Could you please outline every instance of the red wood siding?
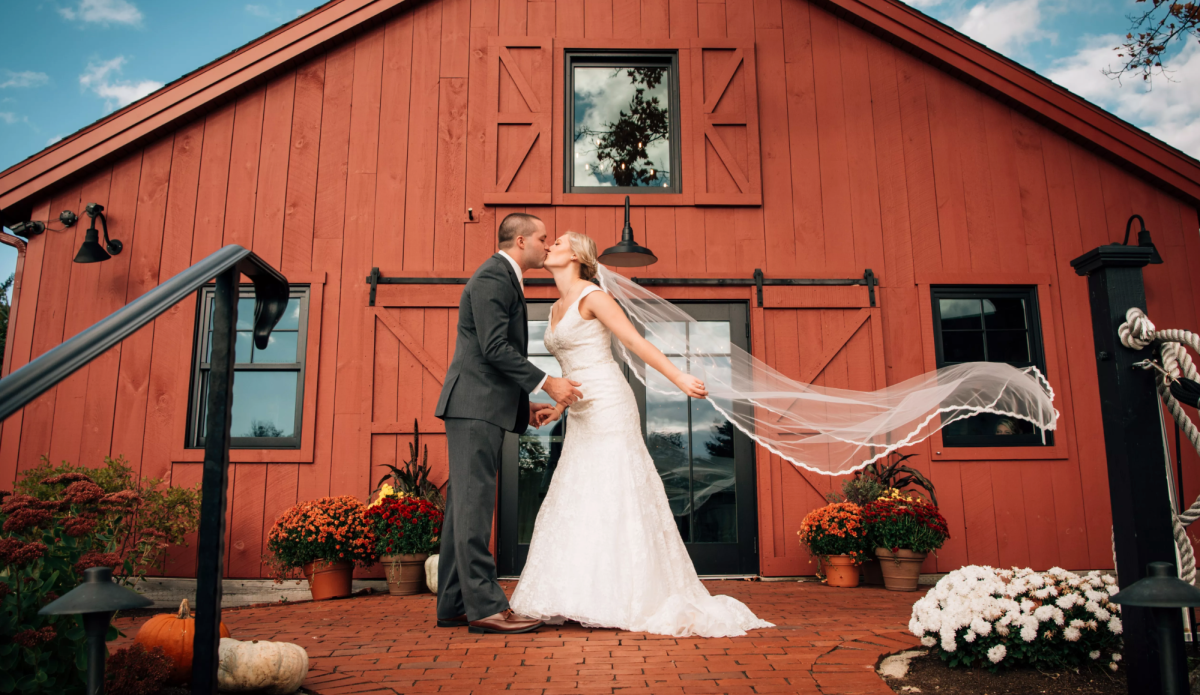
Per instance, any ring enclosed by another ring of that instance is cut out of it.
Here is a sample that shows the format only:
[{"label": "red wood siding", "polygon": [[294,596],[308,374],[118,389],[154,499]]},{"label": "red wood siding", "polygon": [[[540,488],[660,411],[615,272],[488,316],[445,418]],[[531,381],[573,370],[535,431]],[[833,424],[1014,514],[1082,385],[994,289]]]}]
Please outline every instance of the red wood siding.
[{"label": "red wood siding", "polygon": [[[324,282],[312,301],[304,428],[312,436],[310,454],[238,454],[231,476],[228,572],[233,576],[260,577],[265,535],[278,514],[296,501],[333,493],[366,497],[381,464],[405,458],[413,417],[426,429],[437,479],[445,479],[445,439],[431,413],[441,366],[452,356],[457,292],[417,287],[381,286],[379,306],[370,311],[364,279],[374,265],[385,274],[463,276],[492,252],[497,221],[515,210],[540,215],[555,236],[572,229],[592,235],[602,247],[616,241],[621,222],[617,197],[562,198],[558,166],[541,151],[522,165],[507,190],[547,192],[550,197],[494,199],[500,162],[488,160],[497,109],[516,92],[489,82],[499,68],[489,49],[499,36],[511,46],[631,44],[747,48],[737,94],[757,103],[729,103],[757,113],[757,143],[733,133],[729,156],[744,167],[755,205],[727,172],[713,171],[715,199],[633,207],[634,233],[662,259],[638,276],[748,277],[759,267],[770,277],[857,277],[870,266],[881,279],[878,309],[851,334],[861,305],[832,304],[812,287],[768,294],[768,307],[751,309],[753,350],[787,373],[850,388],[874,388],[924,372],[931,337],[922,323],[930,278],[967,274],[1045,287],[1042,317],[1063,416],[1059,451],[1045,459],[939,457],[931,442],[914,447],[919,467],[933,477],[954,537],[926,569],[943,571],[968,563],[1101,568],[1112,566],[1109,505],[1085,281],[1075,276],[1068,261],[1093,246],[1121,239],[1128,214],[1142,213],[1167,263],[1146,270],[1150,314],[1160,327],[1200,326],[1200,235],[1196,210],[937,69],[802,0],[431,0],[345,41],[77,182],[53,191],[35,204],[35,220],[94,201],[106,205],[111,234],[125,243],[125,252],[102,265],[72,264],[82,231],[49,232],[30,241],[21,271],[21,306],[10,329],[11,368],[19,367],[226,243],[243,243],[296,279]],[[45,455],[97,466],[104,455],[125,455],[141,473],[196,484],[200,465],[181,449],[195,305],[185,302],[3,423],[0,433],[0,487]],[[761,571],[774,576],[813,573],[794,536],[800,518],[841,480],[802,475],[795,467],[760,453],[758,467]],[[726,155],[697,145],[690,139],[684,177],[706,176]],[[687,64],[697,93],[719,82],[719,63]],[[169,573],[186,577],[194,571],[194,548],[172,550]],[[1186,498],[1200,494],[1200,461],[1186,453]],[[723,114],[691,110],[692,129]],[[561,100],[546,98],[541,106],[557,114]],[[709,297],[696,287],[671,297]]]}]

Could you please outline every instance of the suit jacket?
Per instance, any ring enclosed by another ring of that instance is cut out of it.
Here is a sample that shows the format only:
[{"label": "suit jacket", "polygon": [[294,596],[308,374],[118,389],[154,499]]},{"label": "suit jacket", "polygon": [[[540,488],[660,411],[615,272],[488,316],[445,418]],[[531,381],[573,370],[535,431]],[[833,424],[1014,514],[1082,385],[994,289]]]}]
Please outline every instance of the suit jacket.
[{"label": "suit jacket", "polygon": [[528,427],[528,394],[538,387],[546,374],[528,361],[528,327],[525,301],[519,280],[510,263],[499,254],[495,254],[481,265],[466,285],[460,300],[455,354],[447,372],[435,413],[438,418],[462,418],[483,420],[520,435]]}]

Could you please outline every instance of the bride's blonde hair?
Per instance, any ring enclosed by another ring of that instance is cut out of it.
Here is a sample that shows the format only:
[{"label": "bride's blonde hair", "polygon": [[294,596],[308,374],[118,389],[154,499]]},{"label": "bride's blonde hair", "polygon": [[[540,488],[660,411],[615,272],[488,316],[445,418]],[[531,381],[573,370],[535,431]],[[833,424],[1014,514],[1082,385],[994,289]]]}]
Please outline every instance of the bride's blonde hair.
[{"label": "bride's blonde hair", "polygon": [[580,264],[580,277],[585,280],[591,281],[598,275],[597,247],[594,241],[585,234],[569,231],[565,233],[570,247]]}]

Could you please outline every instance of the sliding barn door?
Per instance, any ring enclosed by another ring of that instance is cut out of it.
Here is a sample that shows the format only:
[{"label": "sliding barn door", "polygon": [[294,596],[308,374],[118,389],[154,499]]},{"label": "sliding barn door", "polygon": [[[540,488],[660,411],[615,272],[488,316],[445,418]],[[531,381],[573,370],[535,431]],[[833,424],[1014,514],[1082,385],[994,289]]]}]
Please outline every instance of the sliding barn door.
[{"label": "sliding barn door", "polygon": [[[794,379],[806,383],[853,390],[873,391],[886,386],[880,308],[871,307],[867,288],[859,286],[842,287],[765,287],[763,308],[753,309],[754,355]],[[827,503],[824,495],[840,488],[847,476],[831,477],[805,471],[765,449],[757,447],[761,549],[760,560],[764,576],[792,576],[813,574],[818,565],[799,545],[796,533],[805,514]]]}]

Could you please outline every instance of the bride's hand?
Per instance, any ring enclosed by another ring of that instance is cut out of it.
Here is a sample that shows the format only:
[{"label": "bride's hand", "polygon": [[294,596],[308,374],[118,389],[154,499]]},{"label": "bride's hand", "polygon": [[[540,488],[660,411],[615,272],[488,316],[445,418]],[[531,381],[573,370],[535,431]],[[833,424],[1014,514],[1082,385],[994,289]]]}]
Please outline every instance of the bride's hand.
[{"label": "bride's hand", "polygon": [[557,421],[561,418],[561,412],[556,408],[546,408],[537,412],[535,416],[536,418],[535,428],[539,429],[547,424]]},{"label": "bride's hand", "polygon": [[683,393],[692,398],[701,399],[706,398],[708,394],[703,381],[696,377],[682,372],[672,381]]}]

